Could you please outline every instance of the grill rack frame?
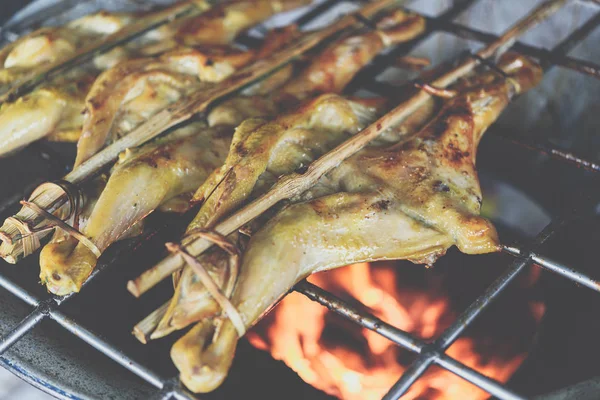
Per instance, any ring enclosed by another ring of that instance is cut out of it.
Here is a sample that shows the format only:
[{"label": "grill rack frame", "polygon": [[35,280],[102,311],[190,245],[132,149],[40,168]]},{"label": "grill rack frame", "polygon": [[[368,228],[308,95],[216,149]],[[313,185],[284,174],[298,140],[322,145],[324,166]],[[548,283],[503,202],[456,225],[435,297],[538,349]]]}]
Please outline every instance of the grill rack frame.
[{"label": "grill rack frame", "polygon": [[[571,209],[566,215],[558,215],[537,236],[522,247],[504,246],[502,251],[514,257],[513,263],[432,343],[428,343],[379,319],[370,313],[361,311],[326,291],[304,280],[296,285],[293,290],[322,305],[345,318],[377,333],[398,345],[419,355],[384,397],[385,400],[397,399],[403,396],[433,363],[440,366],[502,400],[525,399],[502,384],[470,368],[445,353],[447,349],[504,290],[518,274],[528,266],[535,264],[588,288],[600,293],[600,283],[589,276],[567,265],[559,263],[539,253],[541,245],[567,225],[577,216]],[[61,311],[60,306],[75,296],[38,298],[0,272],[0,286],[34,309],[28,315],[0,338],[0,357],[14,344],[45,319],[50,319],[94,348],[156,388],[155,399],[199,399],[181,386],[177,377],[163,377],[128,356],[125,351],[103,339],[98,335]],[[423,34],[409,42],[395,47],[392,51],[376,58],[371,65],[364,69],[349,86],[348,92],[365,89],[376,94],[389,95],[389,86],[376,80],[377,76],[398,57],[407,54],[418,44],[435,32],[443,32],[482,43],[487,43],[497,39],[497,35],[483,32],[452,21],[479,0],[457,0],[447,11],[436,17],[426,17],[427,27]],[[512,47],[517,52],[538,59],[546,70],[554,66],[560,66],[600,79],[600,65],[565,55],[600,25],[600,11],[576,29],[562,42],[551,50],[516,42]],[[600,173],[600,165],[546,144],[509,139],[511,144],[529,149],[596,173]],[[356,3],[358,0],[326,0],[295,20],[300,26],[308,24],[325,12],[342,3]],[[55,167],[69,168],[70,163],[42,142],[22,150],[50,154],[49,161]],[[112,259],[93,272],[86,284],[116,261],[120,255],[135,248],[137,243],[148,239],[155,231],[118,250]],[[23,191],[0,203],[0,213],[13,205],[27,192]],[[13,26],[0,26],[0,37],[10,41],[15,38]],[[246,43],[254,41],[251,37],[246,37]],[[63,11],[63,7],[56,7],[57,12]],[[38,21],[35,16],[29,21]]]}]

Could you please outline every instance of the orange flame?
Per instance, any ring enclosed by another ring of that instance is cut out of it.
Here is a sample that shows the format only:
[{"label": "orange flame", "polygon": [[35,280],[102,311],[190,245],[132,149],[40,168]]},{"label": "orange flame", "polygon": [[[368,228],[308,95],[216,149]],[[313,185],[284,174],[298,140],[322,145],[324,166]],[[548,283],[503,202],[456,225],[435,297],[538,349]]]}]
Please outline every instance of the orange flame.
[{"label": "orange flame", "polygon": [[[275,359],[282,360],[306,382],[327,393],[343,399],[379,400],[398,379],[415,356],[376,333],[358,326],[335,315],[324,307],[297,293],[291,293],[260,323],[248,335],[249,342],[259,349],[268,350]],[[458,317],[439,281],[428,282],[427,290],[416,288],[396,288],[398,265],[379,265],[373,268],[366,262],[314,275],[309,280],[313,283],[353,303],[360,302],[382,320],[425,340],[433,340]],[[447,353],[461,362],[498,381],[505,382],[525,359],[526,350],[512,348],[511,343],[500,343],[489,337],[480,338],[462,337],[451,346]],[[485,399],[490,396],[481,389],[438,367],[431,367],[423,377],[416,382],[404,399]],[[538,322],[544,312],[544,304],[530,303],[530,318]],[[478,347],[498,349],[495,354],[480,351]]]}]

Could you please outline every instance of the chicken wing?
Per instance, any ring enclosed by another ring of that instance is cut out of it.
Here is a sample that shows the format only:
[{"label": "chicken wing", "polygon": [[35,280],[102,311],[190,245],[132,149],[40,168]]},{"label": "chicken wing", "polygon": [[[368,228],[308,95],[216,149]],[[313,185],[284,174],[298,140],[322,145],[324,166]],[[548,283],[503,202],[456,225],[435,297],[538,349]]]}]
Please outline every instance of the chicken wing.
[{"label": "chicken wing", "polygon": [[[250,239],[244,255],[241,271],[232,301],[247,327],[251,326],[299,281],[312,273],[358,262],[391,259],[407,259],[417,263],[432,263],[454,244],[465,253],[474,254],[497,251],[499,245],[494,227],[479,215],[481,195],[475,168],[475,156],[478,144],[487,127],[493,123],[514,95],[528,90],[541,79],[541,67],[522,57],[508,55],[502,58],[499,65],[510,76],[505,79],[488,72],[456,86],[458,94],[446,103],[434,119],[423,128],[412,141],[391,146],[365,148],[325,176],[313,190],[296,199],[272,218]],[[230,320],[224,319],[216,331],[206,330],[206,320],[190,331],[173,346],[171,355],[187,387],[197,392],[210,391],[220,384],[226,375],[235,351],[238,334]]]}]

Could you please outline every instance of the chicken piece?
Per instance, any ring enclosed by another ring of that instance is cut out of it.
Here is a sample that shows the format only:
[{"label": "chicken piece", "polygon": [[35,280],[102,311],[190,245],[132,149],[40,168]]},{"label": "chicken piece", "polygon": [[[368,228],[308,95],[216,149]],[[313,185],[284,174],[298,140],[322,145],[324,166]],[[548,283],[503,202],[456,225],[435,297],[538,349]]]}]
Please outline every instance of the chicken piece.
[{"label": "chicken piece", "polygon": [[[347,123],[355,123],[354,118],[343,120],[352,113],[347,107],[354,107],[358,118],[362,118],[364,122],[375,116],[374,109],[363,107],[359,110],[357,102],[342,106],[345,100],[326,96],[301,108],[297,112],[269,124],[264,121],[251,121],[239,127],[233,142],[231,151],[225,164],[218,170],[199,188],[194,197],[194,201],[206,201],[188,230],[209,226],[232,210],[250,196],[255,186],[273,183],[273,178],[303,167],[309,161],[346,138],[345,134],[337,130]],[[281,102],[297,103],[322,93],[340,93],[361,68],[373,59],[378,52],[387,46],[411,39],[424,30],[424,19],[401,11],[396,11],[378,21],[379,30],[338,40],[326,48],[296,77],[282,86],[274,97],[282,109],[292,107]],[[329,118],[332,124],[343,124],[333,129],[331,136],[312,143],[309,130],[319,130],[319,125]],[[276,154],[288,154],[294,147],[298,152],[293,160],[278,159]],[[307,114],[313,112],[313,117]]]},{"label": "chicken piece", "polygon": [[207,12],[197,17],[187,19],[176,26],[178,42],[187,46],[206,45],[222,45],[232,42],[239,33],[251,27],[273,15],[303,6],[311,3],[311,0],[280,0],[276,1],[264,0],[249,0],[247,1],[238,1],[214,7]]},{"label": "chicken piece", "polygon": [[[385,104],[380,99],[350,101],[335,95],[324,95],[296,111],[269,123],[265,120],[250,119],[238,127],[225,165],[215,171],[197,192],[193,201],[200,201],[208,197],[197,216],[188,228],[188,232],[198,228],[209,226],[251,197],[262,193],[269,189],[279,175],[289,173],[302,168],[319,155],[330,149],[372,120]],[[261,84],[260,91],[253,87],[253,92],[260,92],[268,87],[269,96],[237,97],[216,107],[208,118],[209,122],[225,121],[236,116],[252,117],[247,111],[261,105],[265,110],[276,108],[282,111],[323,91],[340,92],[359,70],[361,66],[366,64],[384,47],[415,36],[423,30],[423,19],[398,11],[380,20],[379,25],[393,41],[382,42],[381,36],[373,32],[342,38],[333,42],[318,53],[311,55],[304,72],[282,84],[281,76],[270,77],[273,81]],[[204,306],[209,303],[213,308],[218,306],[205,292],[204,287],[191,268],[185,267],[169,308],[151,337],[156,339],[199,320],[206,314]],[[430,116],[435,102],[432,101],[406,123],[405,128],[416,129]],[[218,255],[201,256],[202,263],[214,271]],[[344,71],[337,76],[335,66],[342,66]],[[279,36],[293,36],[293,29]]]},{"label": "chicken piece", "polygon": [[206,83],[213,83],[222,81],[238,69],[255,59],[256,54],[263,55],[268,51],[272,52],[285,43],[275,36],[269,36],[258,51],[243,51],[224,46],[198,47],[182,47],[168,52],[157,58],[143,58],[123,62],[101,74],[92,87],[86,101],[86,111],[81,137],[79,141],[75,166],[81,164],[107,144],[127,134],[149,118],[169,105],[196,91],[206,89]]},{"label": "chicken piece", "polygon": [[257,118],[244,121],[236,130],[225,164],[215,171],[197,191],[193,201],[204,201],[199,213],[190,225],[188,230],[212,226],[218,220],[251,197],[255,190],[263,191],[271,186],[280,175],[290,173],[302,167],[327,150],[340,143],[375,119],[376,111],[370,108],[336,95],[323,95],[303,105],[300,109],[271,121]]},{"label": "chicken piece", "polygon": [[0,150],[0,155],[5,155],[16,151],[32,142],[49,135],[61,141],[77,141],[83,120],[82,111],[84,107],[85,95],[93,83],[94,74],[82,69],[70,73],[43,86],[11,103],[0,104],[0,136],[3,144]]},{"label": "chicken piece", "polygon": [[[480,217],[481,194],[475,168],[475,156],[478,144],[487,127],[493,123],[514,95],[526,91],[539,82],[543,73],[539,66],[521,56],[507,55],[502,58],[499,65],[509,76],[507,80],[488,72],[470,82],[457,85],[458,95],[447,102],[437,116],[411,141],[392,146],[366,148],[344,162],[322,179],[312,191],[291,202],[309,200],[290,205],[276,214],[251,238],[244,255],[238,282],[231,300],[246,326],[250,327],[299,281],[312,273],[359,262],[395,259],[407,259],[417,263],[432,263],[454,244],[464,253],[475,254],[498,251],[500,246],[492,224]],[[171,355],[186,386],[196,392],[206,392],[214,389],[222,382],[232,361],[238,334],[230,320],[225,318],[209,345],[202,323],[182,337],[172,348]],[[194,343],[205,343],[201,348]]]},{"label": "chicken piece", "polygon": [[[231,140],[231,129],[211,128],[202,123],[198,122],[176,130],[164,138],[144,146],[137,150],[127,151],[122,154],[89,217],[78,229],[93,242],[101,252],[114,242],[120,239],[124,233],[163,203],[183,193],[191,192],[206,178],[210,171],[223,162]],[[78,291],[96,265],[97,257],[88,247],[72,238],[59,234],[58,238],[43,248],[40,257],[40,279],[47,285],[48,290],[58,295],[63,295]]]},{"label": "chicken piece", "polygon": [[87,97],[82,134],[79,141],[75,166],[81,164],[107,144],[123,136],[145,121],[151,116],[195,90],[201,90],[201,81],[219,81],[229,75],[238,67],[250,61],[252,52],[210,50],[182,49],[167,53],[157,59],[140,59],[124,62],[102,73],[92,87]]},{"label": "chicken piece", "polygon": [[340,93],[358,72],[385,48],[411,40],[423,32],[425,28],[425,20],[420,16],[400,10],[395,10],[381,18],[376,24],[377,29],[363,34],[349,36],[336,41],[321,52],[313,59],[308,67],[302,70],[296,78],[284,85],[279,94],[280,101],[289,101],[296,103],[323,93]]},{"label": "chicken piece", "polygon": [[0,52],[0,88],[34,72],[45,65],[66,59],[75,54],[78,49],[103,38],[118,31],[131,22],[133,16],[126,14],[110,13],[103,11],[74,20],[64,26],[43,28],[35,31],[4,47]]},{"label": "chicken piece", "polygon": [[[0,137],[5,145],[0,150],[0,156],[13,152],[43,137],[59,141],[77,141],[82,131],[83,118],[81,114],[86,108],[85,99],[94,80],[102,70],[112,68],[132,57],[153,56],[171,52],[158,62],[165,62],[169,73],[182,70],[183,75],[177,77],[167,76],[159,71],[140,73],[125,80],[125,75],[135,73],[130,64],[101,78],[89,95],[93,101],[100,93],[110,94],[99,85],[109,84],[109,90],[118,90],[108,109],[102,103],[100,116],[89,119],[86,131],[90,131],[90,125],[97,125],[94,131],[102,131],[113,122],[114,115],[107,115],[108,111],[115,111],[122,99],[119,95],[134,97],[134,93],[142,94],[135,104],[128,104],[137,109],[123,117],[122,130],[129,130],[153,111],[163,101],[169,103],[177,100],[182,94],[176,93],[194,81],[186,75],[196,74],[200,80],[212,82],[221,80],[238,66],[248,61],[251,53],[233,52],[220,46],[230,42],[242,31],[279,11],[284,11],[308,2],[299,0],[287,0],[278,2],[254,1],[243,1],[215,6],[206,16],[186,17],[146,33],[139,38],[93,58],[93,64],[77,68],[48,82],[41,87],[11,103],[3,104],[0,110]],[[152,15],[115,14],[100,12],[76,20],[62,27],[44,28],[22,38],[0,51],[0,87],[32,72],[48,63],[59,61],[73,55],[78,48],[116,32],[134,19]],[[97,144],[82,152],[77,165],[97,151]],[[183,48],[184,44],[203,45],[201,49]],[[147,62],[133,61],[139,68],[148,67]],[[254,11],[241,14],[250,7]],[[96,111],[88,102],[87,108]],[[160,69],[155,62],[154,69]]]}]

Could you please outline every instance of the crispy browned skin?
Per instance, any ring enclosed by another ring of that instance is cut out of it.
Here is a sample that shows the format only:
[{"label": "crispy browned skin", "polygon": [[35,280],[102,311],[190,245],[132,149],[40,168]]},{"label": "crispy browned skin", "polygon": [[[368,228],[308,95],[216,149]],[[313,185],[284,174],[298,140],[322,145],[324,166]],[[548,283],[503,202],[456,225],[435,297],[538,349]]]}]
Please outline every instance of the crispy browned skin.
[{"label": "crispy browned skin", "polygon": [[[482,253],[499,250],[498,240],[493,226],[479,215],[481,195],[475,168],[475,155],[479,141],[486,128],[493,123],[515,94],[524,92],[540,81],[542,73],[539,66],[523,58],[508,54],[499,64],[511,76],[507,81],[491,73],[485,73],[455,87],[459,94],[447,102],[435,118],[412,140],[401,145],[367,148],[347,160],[321,180],[317,186],[270,219],[251,239],[245,252],[238,282],[232,301],[248,328],[297,282],[313,272],[339,267],[350,263],[388,259],[407,259],[417,262],[432,263],[454,244],[467,253]],[[211,391],[220,384],[230,366],[238,336],[230,320],[224,319],[212,343],[199,348],[193,344],[206,339],[201,338],[205,328],[197,327],[177,342],[170,353],[187,387],[198,392]]]},{"label": "crispy browned skin", "polygon": [[293,9],[310,3],[312,0],[281,0],[277,1],[261,0],[252,0],[250,1],[237,1],[214,7],[207,12],[197,17],[186,20],[178,29],[179,42],[186,45],[209,44],[218,45],[229,43],[241,32],[277,13]]},{"label": "crispy browned skin", "polygon": [[284,86],[279,95],[280,100],[296,102],[325,93],[339,93],[363,67],[385,48],[400,43],[408,41],[422,33],[426,25],[423,17],[397,10],[382,18],[376,25],[378,29],[363,34],[350,36],[337,41],[328,47],[312,60],[309,66],[301,71],[299,75]]}]

